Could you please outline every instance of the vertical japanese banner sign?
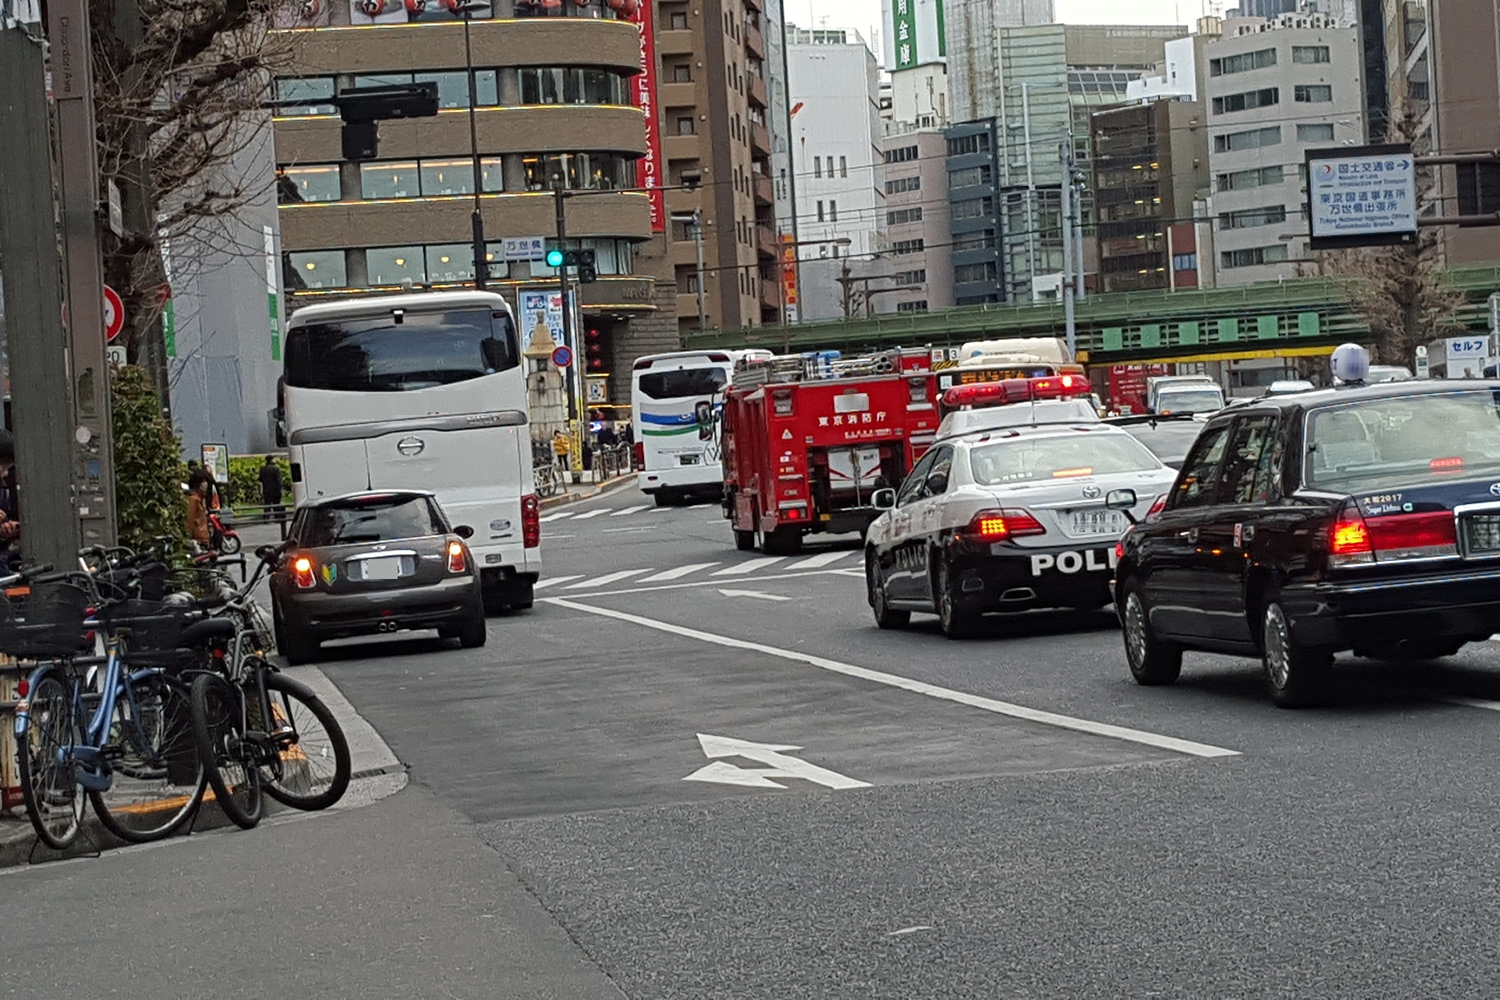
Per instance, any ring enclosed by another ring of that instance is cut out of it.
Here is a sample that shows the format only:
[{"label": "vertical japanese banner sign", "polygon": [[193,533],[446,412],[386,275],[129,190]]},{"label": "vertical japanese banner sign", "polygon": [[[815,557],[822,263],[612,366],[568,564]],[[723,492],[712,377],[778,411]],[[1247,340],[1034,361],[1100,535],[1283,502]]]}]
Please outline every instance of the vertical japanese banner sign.
[{"label": "vertical japanese banner sign", "polygon": [[175,311],[174,299],[172,295],[173,269],[171,256],[170,241],[163,239],[161,247],[162,264],[164,281],[168,289],[168,296],[163,304],[161,320],[165,352],[168,358],[177,358]]},{"label": "vertical japanese banner sign", "polygon": [[781,239],[783,244],[782,253],[782,260],[783,302],[790,312],[798,303],[797,262],[794,236],[790,234],[782,234]]},{"label": "vertical japanese banner sign", "polygon": [[637,168],[637,185],[648,189],[653,232],[665,232],[666,216],[660,171],[663,161],[656,95],[657,72],[654,33],[653,0],[641,0],[630,20],[638,27],[643,71],[635,77],[635,106],[642,110],[646,135],[646,151]]},{"label": "vertical japanese banner sign", "polygon": [[892,36],[896,69],[906,69],[917,65],[919,60],[916,33],[917,20],[915,12],[915,0],[893,0]]},{"label": "vertical japanese banner sign", "polygon": [[275,242],[273,230],[271,226],[263,226],[264,248],[269,316],[269,327],[271,338],[271,358],[276,361],[281,361],[281,325],[280,306],[278,293]]}]

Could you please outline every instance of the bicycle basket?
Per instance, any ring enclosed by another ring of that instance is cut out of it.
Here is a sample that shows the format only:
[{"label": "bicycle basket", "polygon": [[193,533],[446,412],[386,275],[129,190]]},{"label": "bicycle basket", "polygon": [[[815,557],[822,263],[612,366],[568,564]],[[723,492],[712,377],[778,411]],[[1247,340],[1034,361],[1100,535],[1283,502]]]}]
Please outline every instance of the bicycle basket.
[{"label": "bicycle basket", "polygon": [[63,580],[13,590],[0,605],[0,652],[21,659],[50,659],[75,655],[84,646],[84,625],[90,600],[88,592],[80,586]]},{"label": "bicycle basket", "polygon": [[111,632],[125,627],[130,629],[129,643],[133,660],[146,653],[172,653],[176,649],[183,630],[188,623],[191,609],[165,605],[159,601],[128,600],[106,606],[100,614]]}]

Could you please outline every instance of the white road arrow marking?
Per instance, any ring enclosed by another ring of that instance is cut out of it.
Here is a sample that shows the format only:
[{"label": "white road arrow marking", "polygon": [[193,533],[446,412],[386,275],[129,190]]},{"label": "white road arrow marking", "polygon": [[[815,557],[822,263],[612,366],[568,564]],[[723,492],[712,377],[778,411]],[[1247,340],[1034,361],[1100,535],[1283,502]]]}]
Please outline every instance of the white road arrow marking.
[{"label": "white road arrow marking", "polygon": [[[765,744],[698,733],[697,737],[704,753],[713,762],[686,776],[683,780],[731,784],[747,787],[771,787],[785,789],[785,785],[771,779],[803,779],[834,789],[870,787],[870,783],[857,780],[793,757],[786,756],[784,752],[803,749],[794,745]],[[768,766],[764,768],[741,768],[716,758],[743,757]]]},{"label": "white road arrow marking", "polygon": [[725,589],[717,589],[720,594],[727,597],[746,597],[779,602],[791,601],[793,598],[785,596],[747,590]]}]

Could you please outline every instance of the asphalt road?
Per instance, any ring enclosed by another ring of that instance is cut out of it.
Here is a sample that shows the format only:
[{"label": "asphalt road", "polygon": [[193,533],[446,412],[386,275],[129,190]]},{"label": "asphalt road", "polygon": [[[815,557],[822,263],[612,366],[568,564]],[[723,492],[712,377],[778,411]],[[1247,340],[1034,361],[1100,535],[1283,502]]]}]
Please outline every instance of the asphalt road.
[{"label": "asphalt road", "polygon": [[[305,983],[316,996],[893,997],[1347,998],[1494,997],[1498,954],[1493,762],[1500,717],[1500,644],[1482,643],[1443,663],[1396,669],[1349,659],[1338,705],[1294,714],[1271,707],[1254,662],[1190,654],[1178,686],[1143,690],[1131,681],[1109,616],[1051,616],[1001,623],[975,641],[945,641],[927,615],[902,632],[877,631],[864,601],[861,557],[853,538],[777,560],[735,551],[715,506],[654,509],[629,489],[545,515],[546,579],[533,612],[491,619],[489,645],[469,652],[431,639],[393,639],[327,651],[320,668],[409,768],[410,787],[366,808],[133,854],[135,869],[111,857],[0,880],[0,915],[12,926],[22,905],[42,908],[7,938],[5,954],[81,955],[93,898],[128,899],[122,872],[154,866],[136,890],[168,936],[163,955],[193,965],[242,927],[280,963],[266,984]],[[88,987],[27,961],[15,988]],[[179,989],[182,981],[153,967],[132,983]],[[252,874],[268,854],[275,860],[268,882]]]}]

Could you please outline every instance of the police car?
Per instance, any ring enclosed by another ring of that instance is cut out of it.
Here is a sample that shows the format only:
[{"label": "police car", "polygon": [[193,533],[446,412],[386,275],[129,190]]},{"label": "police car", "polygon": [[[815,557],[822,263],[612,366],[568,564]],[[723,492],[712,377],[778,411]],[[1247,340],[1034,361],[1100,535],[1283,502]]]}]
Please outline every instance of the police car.
[{"label": "police car", "polygon": [[898,489],[877,491],[873,502],[884,511],[867,531],[866,564],[868,599],[880,628],[906,626],[913,611],[938,614],[943,632],[954,639],[974,632],[984,614],[1054,608],[1097,609],[1109,603],[1115,543],[1129,525],[1125,510],[1105,506],[1111,491],[1132,490],[1139,496],[1140,514],[1171,484],[1175,474],[1129,433],[1101,422],[1088,400],[1092,390],[1084,377],[1066,374],[954,387],[940,399],[945,414],[935,440]]},{"label": "police car", "polygon": [[[1453,654],[1466,642],[1485,640],[1500,627],[1500,380],[1412,380],[1367,384],[1369,354],[1356,345],[1344,345],[1330,359],[1339,387],[1264,398],[1210,418],[1184,462],[1175,485],[1121,541],[1115,593],[1129,668],[1141,685],[1169,684],[1178,678],[1185,648],[1261,658],[1272,700],[1284,708],[1318,703],[1328,695],[1333,653],[1346,650],[1372,659],[1422,661]],[[1123,506],[1135,500],[1123,494],[1114,499]]]}]

